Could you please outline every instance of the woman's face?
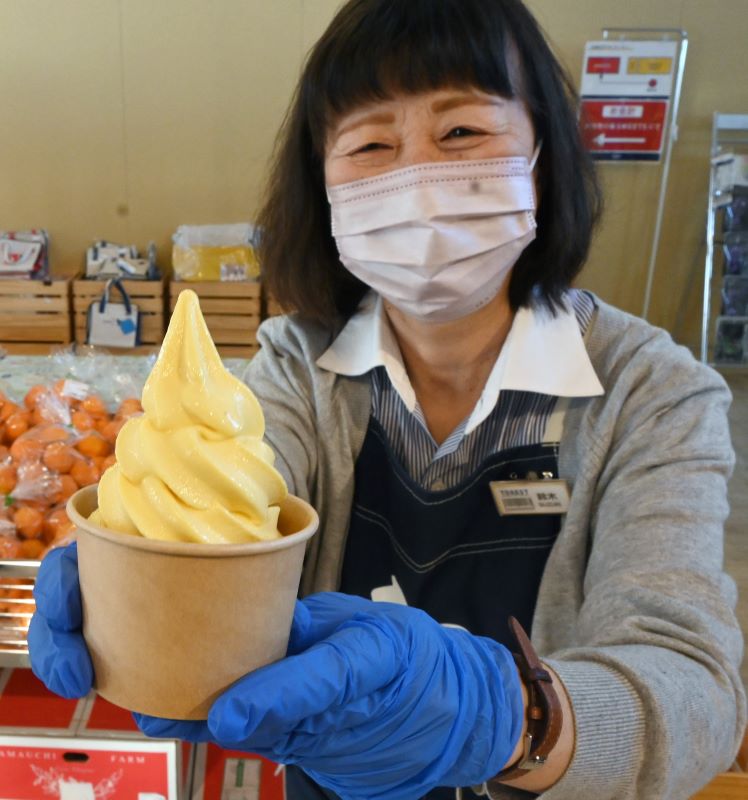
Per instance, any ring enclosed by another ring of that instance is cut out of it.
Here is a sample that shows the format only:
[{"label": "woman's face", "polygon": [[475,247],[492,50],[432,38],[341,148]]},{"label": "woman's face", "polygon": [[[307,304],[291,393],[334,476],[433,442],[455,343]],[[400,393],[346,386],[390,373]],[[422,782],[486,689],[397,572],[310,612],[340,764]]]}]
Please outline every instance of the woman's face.
[{"label": "woman's face", "polygon": [[327,138],[325,160],[325,177],[327,185],[333,186],[379,175],[390,171],[423,163],[524,156],[530,161],[535,147],[535,137],[531,118],[523,101],[485,93],[476,89],[442,89],[418,94],[398,94],[391,99],[373,102],[355,109],[337,120]]}]

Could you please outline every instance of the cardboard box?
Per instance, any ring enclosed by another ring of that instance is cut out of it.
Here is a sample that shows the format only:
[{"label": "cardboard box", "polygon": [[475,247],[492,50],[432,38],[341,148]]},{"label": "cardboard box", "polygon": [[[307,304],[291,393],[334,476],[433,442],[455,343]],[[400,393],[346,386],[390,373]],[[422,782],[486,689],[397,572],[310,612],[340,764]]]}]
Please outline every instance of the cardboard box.
[{"label": "cardboard box", "polygon": [[0,800],[188,800],[192,789],[193,753],[192,745],[174,740],[151,740],[139,731],[129,711],[114,706],[93,693],[79,700],[68,700],[50,693],[27,668],[0,671]]}]

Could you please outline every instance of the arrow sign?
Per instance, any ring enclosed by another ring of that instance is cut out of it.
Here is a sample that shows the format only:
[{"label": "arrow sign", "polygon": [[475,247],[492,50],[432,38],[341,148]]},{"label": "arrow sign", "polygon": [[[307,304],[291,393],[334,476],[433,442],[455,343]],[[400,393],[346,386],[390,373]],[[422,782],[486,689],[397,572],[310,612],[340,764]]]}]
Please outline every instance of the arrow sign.
[{"label": "arrow sign", "polygon": [[583,97],[580,124],[585,145],[595,159],[613,159],[658,160],[662,146],[669,101],[640,98],[597,98]]},{"label": "arrow sign", "polygon": [[594,143],[603,148],[606,144],[646,144],[647,139],[643,137],[638,138],[624,137],[615,137],[607,136],[603,133],[593,139]]}]

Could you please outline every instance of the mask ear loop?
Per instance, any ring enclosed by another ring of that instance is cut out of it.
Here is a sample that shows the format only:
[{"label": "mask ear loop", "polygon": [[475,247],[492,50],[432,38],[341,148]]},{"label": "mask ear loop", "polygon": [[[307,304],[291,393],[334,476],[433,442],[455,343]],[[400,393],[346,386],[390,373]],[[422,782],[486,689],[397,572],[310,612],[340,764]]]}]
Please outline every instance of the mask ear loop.
[{"label": "mask ear loop", "polygon": [[543,143],[541,139],[538,143],[535,148],[530,162],[529,163],[529,173],[532,173],[537,163],[542,147]]}]

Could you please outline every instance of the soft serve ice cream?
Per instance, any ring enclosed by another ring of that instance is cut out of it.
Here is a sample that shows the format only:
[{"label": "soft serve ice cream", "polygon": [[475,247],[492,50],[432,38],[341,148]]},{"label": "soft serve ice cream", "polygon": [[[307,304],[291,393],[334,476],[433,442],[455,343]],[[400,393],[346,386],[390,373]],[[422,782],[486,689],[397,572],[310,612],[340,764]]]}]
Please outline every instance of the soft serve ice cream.
[{"label": "soft serve ice cream", "polygon": [[158,358],[144,387],[142,399],[144,414],[127,422],[116,441],[116,463],[102,475],[98,490],[98,508],[89,519],[92,523],[115,531],[157,539],[211,544],[237,543],[278,538],[279,505],[288,494],[283,478],[274,467],[274,453],[264,441],[264,415],[251,389],[224,368],[201,313],[197,296],[191,289],[180,293]]}]

